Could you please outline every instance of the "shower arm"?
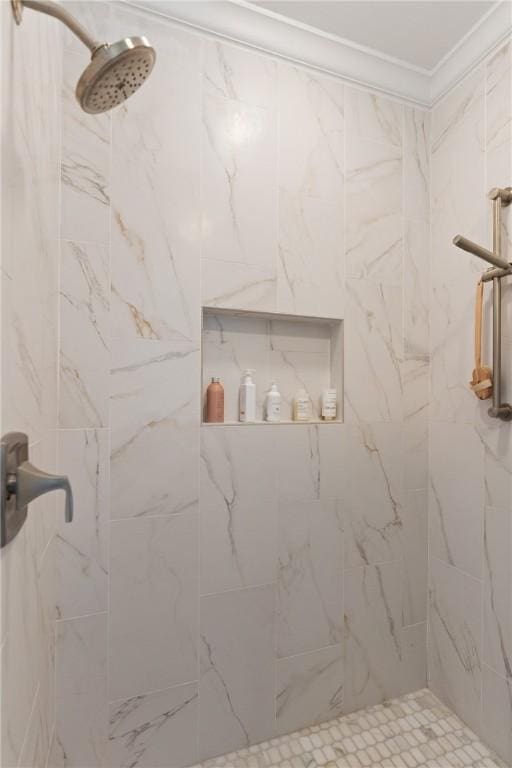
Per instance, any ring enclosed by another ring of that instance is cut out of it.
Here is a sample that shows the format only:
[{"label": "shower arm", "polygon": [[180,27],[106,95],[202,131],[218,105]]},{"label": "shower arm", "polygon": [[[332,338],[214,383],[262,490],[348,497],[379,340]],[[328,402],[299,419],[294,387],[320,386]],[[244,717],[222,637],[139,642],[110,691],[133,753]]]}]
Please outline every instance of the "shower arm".
[{"label": "shower arm", "polygon": [[23,10],[26,7],[53,17],[62,22],[91,52],[93,56],[98,49],[102,48],[105,44],[94,40],[85,29],[74,17],[59,4],[50,0],[11,0],[15,20],[18,25],[21,23]]}]

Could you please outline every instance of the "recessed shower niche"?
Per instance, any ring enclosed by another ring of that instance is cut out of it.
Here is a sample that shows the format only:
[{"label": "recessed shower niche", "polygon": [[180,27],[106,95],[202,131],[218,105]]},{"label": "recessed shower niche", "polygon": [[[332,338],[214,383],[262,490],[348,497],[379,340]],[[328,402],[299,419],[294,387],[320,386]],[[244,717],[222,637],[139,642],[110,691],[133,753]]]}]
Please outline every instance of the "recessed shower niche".
[{"label": "recessed shower niche", "polygon": [[[263,410],[265,395],[272,381],[276,381],[282,397],[281,408],[281,423],[306,424],[311,422],[292,422],[293,397],[302,387],[309,393],[313,405],[313,423],[339,423],[343,418],[343,323],[340,319],[300,316],[208,307],[202,307],[202,413],[205,426],[223,426],[218,424],[205,424],[204,419],[205,393],[211,377],[219,377],[224,387],[225,395],[225,424],[248,426],[268,423],[263,421]],[[256,422],[241,424],[238,420],[238,400],[241,377],[245,369],[253,369],[256,388]],[[321,421],[320,414],[322,389],[337,388],[337,417],[335,421]]]}]

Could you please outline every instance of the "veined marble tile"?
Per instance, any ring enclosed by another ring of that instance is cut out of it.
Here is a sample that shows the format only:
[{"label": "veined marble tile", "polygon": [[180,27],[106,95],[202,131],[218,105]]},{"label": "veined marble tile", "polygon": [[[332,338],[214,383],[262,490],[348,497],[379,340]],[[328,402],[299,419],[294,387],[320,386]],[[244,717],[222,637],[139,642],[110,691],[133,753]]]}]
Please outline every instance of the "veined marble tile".
[{"label": "veined marble tile", "polygon": [[274,689],[274,585],[270,585],[206,596],[201,599],[201,623],[199,748],[200,758],[221,754],[271,738],[275,732]]},{"label": "veined marble tile", "polygon": [[401,375],[401,362],[403,358],[402,313],[403,300],[401,287],[385,285],[363,280],[348,280],[347,285],[347,306],[345,326],[345,397],[347,421],[375,422],[384,421],[403,421],[403,397]]},{"label": "veined marble tile", "polygon": [[62,619],[94,613],[107,610],[108,594],[108,564],[107,560],[109,511],[108,498],[108,481],[109,455],[108,434],[106,430],[61,430],[58,435],[58,472],[69,476],[74,496],[74,517],[72,525],[65,523],[63,513],[59,514],[57,521],[58,531],[56,550],[57,572],[57,616]]},{"label": "veined marble tile", "polygon": [[262,311],[277,311],[277,281],[275,267],[265,268],[243,263],[227,262],[204,258],[201,262],[201,299],[203,305],[237,309],[241,308]]},{"label": "veined marble tile", "polygon": [[428,433],[430,370],[429,360],[408,358],[402,363],[402,375],[404,418],[405,481],[405,485],[408,490],[415,490],[428,488],[429,483],[428,476],[429,463],[428,452]]},{"label": "veined marble tile", "polygon": [[198,700],[197,682],[115,702],[110,704],[109,768],[139,767],[144,768],[183,768],[192,764],[197,758],[197,718]]},{"label": "veined marble tile", "polygon": [[512,524],[510,518],[510,507],[499,510],[490,508],[485,509],[484,568],[483,661],[495,672],[512,680],[512,595],[511,591],[512,579]]},{"label": "veined marble tile", "polygon": [[60,295],[60,396],[59,409],[60,425],[64,427],[99,427],[108,425],[109,324],[109,273],[108,254],[105,247],[99,244],[62,241],[61,246]]},{"label": "veined marble tile", "polygon": [[[468,386],[474,365],[473,333],[476,278],[463,269],[460,281],[440,285],[434,277],[431,301],[430,325],[431,345],[431,391],[430,418],[435,421],[452,422],[479,423],[481,419],[480,413],[487,411],[487,403],[478,400]],[[483,342],[482,363],[488,365],[492,364],[490,344]],[[489,330],[489,304],[490,292],[485,290],[485,325]]]},{"label": "veined marble tile", "polygon": [[477,578],[482,578],[484,503],[484,447],[474,427],[466,424],[442,424],[433,422],[430,429],[430,468],[431,478],[429,508],[430,528],[430,554],[452,565]]},{"label": "veined marble tile", "polygon": [[335,500],[343,498],[347,475],[341,470],[345,465],[345,425],[319,424],[316,425],[280,425],[275,433],[275,448],[277,460],[278,492],[280,500],[314,501],[319,499],[328,500]]},{"label": "veined marble tile", "polygon": [[429,222],[430,218],[430,129],[431,115],[429,111],[406,107],[404,107],[404,141],[403,145],[404,179],[404,215],[407,220]]},{"label": "veined marble tile", "polygon": [[104,762],[108,730],[107,689],[107,613],[101,613],[90,616],[57,622],[57,673],[56,677],[57,697],[56,730],[57,738],[64,756],[64,765],[76,768],[87,766],[102,766]]},{"label": "veined marble tile", "polygon": [[329,354],[331,343],[331,335],[329,327],[323,324],[310,323],[301,323],[279,319],[269,321],[269,343],[271,351],[288,352],[313,352]]},{"label": "veined marble tile", "polygon": [[403,691],[407,658],[404,646],[404,638],[401,623],[402,601],[401,566],[398,561],[381,565],[352,568],[345,571],[345,667],[344,710],[350,712],[383,701]]},{"label": "veined marble tile", "polygon": [[277,427],[261,429],[226,428],[203,429],[201,436],[201,473],[200,496],[201,524],[201,590],[203,594],[274,582],[277,563],[277,482],[275,453],[272,446]]},{"label": "veined marble tile", "polygon": [[404,114],[404,107],[398,102],[362,89],[346,87],[346,111],[347,133],[354,136],[400,147],[402,142]]},{"label": "veined marble tile", "polygon": [[429,356],[429,330],[430,274],[429,264],[430,256],[430,225],[428,221],[406,221],[404,225],[404,263],[403,267],[404,311],[404,345],[406,358],[427,360]]},{"label": "veined marble tile", "polygon": [[431,150],[434,155],[440,148],[456,134],[461,124],[465,121],[473,119],[476,113],[481,109],[484,95],[484,77],[485,73],[483,65],[479,67],[457,86],[450,91],[432,110],[431,125]]},{"label": "veined marble tile", "polygon": [[512,764],[512,682],[497,675],[484,664],[482,672],[482,735],[486,742],[508,765]]},{"label": "veined marble tile", "polygon": [[[484,448],[484,465],[485,503],[486,507],[494,508],[501,511],[509,510],[512,500],[512,435],[510,431],[503,429],[503,423],[499,420],[492,418],[484,411],[476,425],[477,432]],[[505,352],[508,345],[504,343],[502,351],[502,365],[504,364]],[[508,402],[508,393],[502,389],[502,394],[504,401]],[[484,405],[489,405],[491,401],[487,400]],[[505,366],[502,370],[509,370]]]},{"label": "veined marble tile", "polygon": [[217,96],[255,106],[266,108],[275,108],[276,104],[277,78],[277,64],[273,58],[230,44],[204,38],[203,45],[203,78],[204,90],[208,95]]},{"label": "veined marble tile", "polygon": [[403,174],[402,151],[399,147],[366,140],[357,135],[347,137],[346,200],[346,270],[348,278],[368,279],[393,285],[399,284],[402,278],[403,242],[402,209],[402,180]]},{"label": "veined marble tile", "polygon": [[111,383],[111,517],[115,519],[156,515],[166,515],[191,509],[196,506],[198,498],[199,426],[199,352],[190,346],[183,346],[170,343],[137,340],[125,342],[116,342],[113,349]]},{"label": "veined marble tile", "polygon": [[2,762],[8,765],[17,765],[20,755],[27,725],[38,685],[39,644],[42,638],[40,620],[40,595],[38,581],[36,531],[33,518],[29,517],[13,542],[2,550],[2,556],[0,560],[2,592],[2,702],[9,705],[1,721],[2,751]]},{"label": "veined marble tile", "polygon": [[343,609],[343,527],[342,504],[337,501],[319,501],[301,502],[297,500],[279,502],[277,594],[277,654],[280,658],[340,643],[343,635],[342,615]]},{"label": "veined marble tile", "polygon": [[199,301],[199,180],[200,104],[199,40],[192,36],[185,36],[178,30],[177,44],[172,27],[166,27],[170,45],[175,45],[177,57],[161,56],[153,73],[139,93],[113,113],[112,201],[111,238],[112,284],[112,332],[115,337],[171,340],[197,343],[199,335],[199,314],[196,308]]},{"label": "veined marble tile", "polygon": [[28,722],[27,729],[22,750],[19,761],[19,766],[34,766],[38,768],[46,766],[46,760],[49,747],[47,721],[46,714],[44,711],[39,689],[36,694],[30,718]]},{"label": "veined marble tile", "polygon": [[315,197],[339,201],[341,206],[344,184],[344,86],[338,81],[281,63],[278,67],[280,125],[279,132],[279,187],[291,195],[298,195],[302,198]]},{"label": "veined marble tile", "polygon": [[404,523],[400,535],[402,543],[403,581],[402,589],[403,593],[402,625],[407,626],[414,625],[426,622],[427,616],[428,552],[428,494],[426,490],[406,491],[402,518]]},{"label": "veined marble tile", "polygon": [[68,50],[64,50],[63,71],[62,129],[61,200],[61,237],[67,240],[86,241],[108,244],[109,235],[110,199],[109,181],[110,165],[110,148],[111,118],[110,113],[95,115],[84,114],[75,96],[76,84],[84,68],[83,49],[78,53]]},{"label": "veined marble tile", "polygon": [[[511,142],[512,138],[512,49],[510,42],[499,50],[486,64],[486,156],[486,179],[488,188],[510,186],[510,172],[512,160]],[[509,250],[512,240],[512,229],[509,218],[506,214],[503,218],[503,243],[508,243]],[[487,222],[488,228],[488,237],[492,238],[492,223],[490,215]]]},{"label": "veined marble tile", "polygon": [[404,526],[404,512],[403,429],[401,424],[379,423],[370,425],[354,426],[349,428],[346,461],[347,491],[343,496],[346,515],[345,567],[377,564],[399,558],[402,553],[402,538]]},{"label": "veined marble tile", "polygon": [[294,730],[326,721],[340,715],[342,711],[343,681],[343,653],[341,644],[332,647],[277,660],[276,702],[277,732],[283,734],[289,733]]},{"label": "veined marble tile", "polygon": [[[281,418],[291,420],[293,415],[293,402],[297,391],[303,388],[309,393],[312,404],[313,419],[321,419],[321,399],[323,390],[331,387],[330,364],[330,356],[320,352],[298,352],[270,351],[268,367],[270,374],[269,381],[276,378],[281,397]],[[269,389],[267,384],[265,390]]]},{"label": "veined marble tile", "polygon": [[251,264],[272,273],[275,269],[277,253],[277,117],[275,112],[207,94],[203,95],[202,172],[202,258]]},{"label": "veined marble tile", "polygon": [[188,513],[157,518],[122,520],[111,523],[110,634],[109,668],[110,672],[110,700],[124,698],[194,680],[197,672],[198,586],[198,521],[196,513]]},{"label": "veined marble tile", "polygon": [[278,310],[283,312],[340,318],[344,316],[345,300],[344,277],[344,222],[342,198],[328,199],[291,193],[283,186],[279,194],[279,255],[277,271]]},{"label": "veined marble tile", "polygon": [[430,561],[429,657],[429,687],[474,729],[480,728],[481,663],[481,582],[434,557]]}]

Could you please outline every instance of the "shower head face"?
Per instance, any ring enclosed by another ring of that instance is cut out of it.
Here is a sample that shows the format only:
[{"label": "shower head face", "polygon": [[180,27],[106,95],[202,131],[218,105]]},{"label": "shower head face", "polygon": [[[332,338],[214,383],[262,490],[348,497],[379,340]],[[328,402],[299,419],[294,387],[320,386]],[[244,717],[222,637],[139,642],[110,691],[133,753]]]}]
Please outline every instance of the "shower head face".
[{"label": "shower head face", "polygon": [[93,55],[92,60],[79,79],[76,90],[76,96],[83,110],[88,113],[95,114],[107,111],[123,102],[140,88],[152,71],[156,57],[155,51],[145,37],[129,37],[112,44],[100,47]]}]

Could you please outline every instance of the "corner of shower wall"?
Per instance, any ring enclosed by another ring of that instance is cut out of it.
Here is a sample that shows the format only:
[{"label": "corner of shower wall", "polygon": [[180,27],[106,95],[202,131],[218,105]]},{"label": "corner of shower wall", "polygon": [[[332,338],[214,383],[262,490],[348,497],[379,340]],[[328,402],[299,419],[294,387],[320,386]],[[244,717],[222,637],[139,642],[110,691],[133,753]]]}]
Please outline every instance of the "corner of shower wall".
[{"label": "corner of shower wall", "polygon": [[[0,48],[2,60],[1,107],[2,166],[1,299],[2,326],[1,413],[2,433],[19,430],[28,433],[31,461],[50,472],[56,469],[57,333],[57,289],[59,196],[61,43],[59,25],[53,20],[27,10],[20,28],[15,25],[9,3],[0,4],[2,38]],[[55,515],[60,499],[50,495],[30,504],[28,518],[16,538],[0,551],[2,587],[1,626],[1,763],[8,768],[49,764],[54,732],[55,590]]]},{"label": "corner of shower wall", "polygon": [[[483,262],[452,247],[451,239],[458,232],[488,246],[492,241],[490,204],[486,193],[494,186],[512,186],[512,115],[511,44],[509,40],[470,73],[433,107],[431,153],[431,223],[432,229],[430,314],[431,318],[431,360],[429,536],[429,611],[428,656],[429,686],[509,764],[512,760],[512,526],[511,517],[512,441],[510,425],[487,417],[488,402],[477,401],[467,385],[473,368],[473,323],[475,287]],[[512,305],[512,287],[504,280],[504,399],[512,398],[512,335],[508,327]],[[489,288],[486,292],[484,364],[491,364]],[[506,208],[504,227],[505,259],[512,260],[511,213]]]}]

